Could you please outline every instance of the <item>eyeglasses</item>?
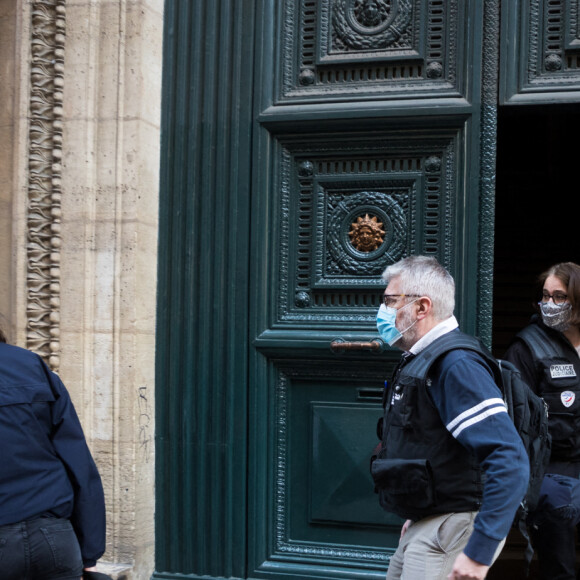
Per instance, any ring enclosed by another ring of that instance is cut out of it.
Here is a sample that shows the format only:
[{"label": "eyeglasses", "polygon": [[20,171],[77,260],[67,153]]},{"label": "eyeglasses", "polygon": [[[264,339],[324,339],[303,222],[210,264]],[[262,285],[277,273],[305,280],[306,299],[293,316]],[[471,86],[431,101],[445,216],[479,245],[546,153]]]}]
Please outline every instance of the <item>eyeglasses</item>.
[{"label": "eyeglasses", "polygon": [[560,292],[555,292],[551,295],[545,291],[542,296],[542,302],[547,303],[551,299],[553,300],[554,304],[558,305],[566,302],[568,297],[567,294]]},{"label": "eyeglasses", "polygon": [[384,294],[383,297],[383,302],[386,307],[393,307],[397,302],[399,298],[412,297],[420,297],[420,295],[393,294]]}]

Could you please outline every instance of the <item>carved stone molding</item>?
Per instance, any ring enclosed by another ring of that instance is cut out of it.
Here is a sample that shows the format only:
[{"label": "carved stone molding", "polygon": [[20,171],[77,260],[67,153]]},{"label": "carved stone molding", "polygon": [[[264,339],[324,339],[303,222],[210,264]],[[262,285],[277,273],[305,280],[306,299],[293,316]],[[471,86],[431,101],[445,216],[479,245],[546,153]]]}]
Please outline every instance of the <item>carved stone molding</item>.
[{"label": "carved stone molding", "polygon": [[65,0],[43,0],[32,3],[31,20],[31,75],[29,109],[28,185],[27,232],[27,301],[26,305],[27,325],[26,335],[27,347],[41,355],[53,370],[59,369],[60,332],[60,277],[62,120],[65,30]]}]

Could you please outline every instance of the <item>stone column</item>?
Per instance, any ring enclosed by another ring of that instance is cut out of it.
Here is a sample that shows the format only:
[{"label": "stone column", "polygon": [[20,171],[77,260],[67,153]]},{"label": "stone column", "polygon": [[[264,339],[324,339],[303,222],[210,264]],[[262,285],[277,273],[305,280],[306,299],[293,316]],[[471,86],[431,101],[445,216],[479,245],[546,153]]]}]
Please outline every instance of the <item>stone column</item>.
[{"label": "stone column", "polygon": [[28,14],[26,9],[20,10],[17,0],[0,0],[0,196],[0,324],[12,343],[17,340],[18,319],[23,324],[25,319],[23,310],[19,319],[18,306],[25,303],[17,297],[25,295],[25,221],[25,203],[27,176],[26,170],[28,143],[27,115],[30,97],[28,88],[30,43],[28,37],[29,17],[22,18],[23,13]]},{"label": "stone column", "polygon": [[116,564],[127,563],[132,570],[127,577],[148,579],[153,569],[154,507],[154,344],[157,274],[156,269],[163,0],[107,1],[83,0],[66,3],[66,41],[64,74],[62,190],[61,307],[60,317],[61,373],[75,393],[79,411],[91,437],[92,447],[104,480],[108,505],[108,545],[105,559]]},{"label": "stone column", "polygon": [[15,73],[10,94],[14,99],[12,125],[3,127],[2,135],[12,133],[10,170],[2,166],[2,175],[10,175],[12,190],[0,194],[1,225],[13,225],[8,233],[3,226],[0,241],[9,243],[0,253],[0,267],[11,270],[9,282],[0,287],[1,304],[8,309],[12,341],[40,353],[63,380],[70,391],[104,481],[108,510],[107,552],[103,558],[103,570],[123,579],[149,579],[154,567],[154,376],[161,73],[163,0],[0,0],[0,33],[4,13],[17,25],[11,38]]}]

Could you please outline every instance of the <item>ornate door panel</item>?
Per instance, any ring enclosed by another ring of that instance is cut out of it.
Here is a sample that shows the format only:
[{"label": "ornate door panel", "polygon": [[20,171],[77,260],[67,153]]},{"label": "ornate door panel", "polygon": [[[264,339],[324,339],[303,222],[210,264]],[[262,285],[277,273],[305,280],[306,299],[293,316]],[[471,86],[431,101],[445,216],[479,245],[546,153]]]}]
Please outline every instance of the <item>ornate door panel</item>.
[{"label": "ornate door panel", "polygon": [[286,0],[277,18],[281,41],[277,47],[280,69],[278,103],[334,101],[349,99],[357,100],[453,96],[459,97],[465,94],[465,78],[460,71],[466,61],[463,43],[466,39],[464,3],[427,0],[376,1],[352,0]]},{"label": "ornate door panel", "polygon": [[486,155],[493,155],[493,116],[488,126],[483,111],[489,94],[495,96],[495,68],[486,86],[481,55],[491,51],[492,63],[497,43],[497,3],[435,0],[282,0],[262,2],[258,27],[255,136],[253,169],[251,333],[255,351],[250,372],[250,421],[249,576],[383,576],[398,539],[401,521],[380,511],[369,473],[369,459],[376,442],[375,426],[381,410],[383,384],[400,354],[379,341],[374,322],[384,286],[380,276],[386,266],[409,254],[433,254],[450,269],[457,279],[458,316],[464,329],[485,335],[486,259],[489,214],[492,206],[486,183]]},{"label": "ornate door panel", "polygon": [[502,104],[540,104],[554,102],[578,102],[580,87],[580,2],[576,0],[515,0],[502,2],[502,10],[500,100]]}]

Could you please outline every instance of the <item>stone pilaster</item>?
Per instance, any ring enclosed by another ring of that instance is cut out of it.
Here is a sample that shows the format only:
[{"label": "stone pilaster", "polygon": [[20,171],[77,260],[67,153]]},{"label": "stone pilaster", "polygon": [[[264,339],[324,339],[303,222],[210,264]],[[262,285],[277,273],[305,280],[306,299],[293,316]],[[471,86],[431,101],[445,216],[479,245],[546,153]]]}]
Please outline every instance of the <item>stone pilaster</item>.
[{"label": "stone pilaster", "polygon": [[154,376],[160,109],[163,0],[30,0],[23,2],[0,0],[0,48],[7,75],[0,84],[2,102],[8,104],[0,112],[0,128],[3,137],[0,176],[6,185],[0,193],[0,265],[3,273],[0,289],[1,316],[13,342],[39,352],[60,375],[70,391],[104,481],[108,511],[108,541],[103,563],[116,578],[148,579],[153,571],[154,509]]},{"label": "stone pilaster", "polygon": [[162,24],[162,0],[96,2],[89,0],[66,3],[66,45],[64,75],[62,180],[61,310],[60,314],[61,374],[75,391],[79,411],[91,436],[92,446],[105,483],[108,505],[108,546],[105,559],[115,564],[129,564],[128,578],[148,579],[153,569],[154,436],[154,353],[160,105]]}]

